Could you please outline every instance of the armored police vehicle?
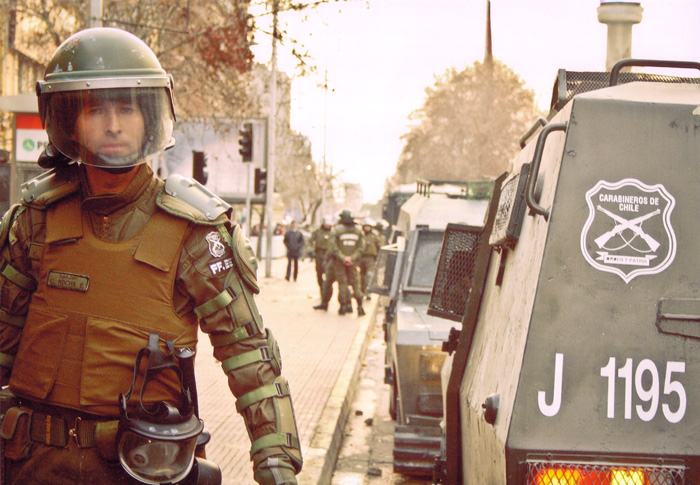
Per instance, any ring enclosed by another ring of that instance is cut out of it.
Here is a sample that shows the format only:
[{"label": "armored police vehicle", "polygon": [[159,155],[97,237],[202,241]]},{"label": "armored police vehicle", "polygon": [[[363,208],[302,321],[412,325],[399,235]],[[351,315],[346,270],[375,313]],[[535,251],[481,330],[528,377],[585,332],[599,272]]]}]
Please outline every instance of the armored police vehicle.
[{"label": "armored police vehicle", "polygon": [[[511,172],[497,180],[468,294],[461,331],[456,328],[445,398],[445,450],[434,475],[437,483],[552,485],[662,485],[700,483],[700,386],[696,385],[700,369],[700,201],[700,79],[695,75],[700,63],[625,60],[608,73],[558,72],[549,120],[541,119],[521,141],[523,149],[513,162]],[[672,68],[663,75],[621,72],[632,65]]]},{"label": "armored police vehicle", "polygon": [[492,182],[456,183],[418,181],[418,192],[401,206],[396,226],[401,235],[394,244],[384,247],[379,253],[374,282],[369,291],[388,295],[389,303],[386,308],[384,325],[387,344],[385,382],[390,385],[390,414],[398,423],[395,434],[394,467],[397,472],[431,475],[435,458],[439,455],[440,431],[439,425],[442,414],[442,402],[440,372],[445,355],[441,350],[443,341],[447,340],[452,323],[426,314],[446,226],[450,222],[461,222],[481,228],[488,203]]}]

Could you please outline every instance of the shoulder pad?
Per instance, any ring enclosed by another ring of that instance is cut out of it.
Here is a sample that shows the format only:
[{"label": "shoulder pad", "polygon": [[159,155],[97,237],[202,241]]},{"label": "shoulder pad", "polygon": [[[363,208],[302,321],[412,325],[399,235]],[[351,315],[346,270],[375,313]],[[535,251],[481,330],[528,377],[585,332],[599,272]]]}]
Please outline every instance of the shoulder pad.
[{"label": "shoulder pad", "polygon": [[65,167],[55,168],[36,177],[21,185],[21,200],[22,204],[35,208],[42,209],[78,191],[80,184],[78,174],[78,167],[77,163],[73,163]]},{"label": "shoulder pad", "polygon": [[159,207],[170,214],[187,219],[197,224],[212,225],[220,224],[229,218],[232,209],[230,205],[217,196],[193,179],[185,177],[179,174],[173,174],[165,181],[164,192],[158,195],[156,202]]},{"label": "shoulder pad", "polygon": [[15,204],[10,207],[10,208],[0,220],[0,248],[4,246],[8,237],[10,230],[15,218],[20,214],[23,209],[21,205]]},{"label": "shoulder pad", "polygon": [[240,226],[236,224],[232,237],[232,242],[231,247],[241,276],[247,285],[255,294],[259,293],[259,288],[256,275],[258,264],[257,258],[251,244],[248,239],[244,237],[243,232]]}]

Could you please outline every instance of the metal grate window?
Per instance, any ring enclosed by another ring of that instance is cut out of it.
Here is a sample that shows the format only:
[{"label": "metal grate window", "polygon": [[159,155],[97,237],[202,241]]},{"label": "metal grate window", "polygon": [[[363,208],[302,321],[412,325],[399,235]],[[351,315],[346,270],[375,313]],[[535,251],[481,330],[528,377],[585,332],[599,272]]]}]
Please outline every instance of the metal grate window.
[{"label": "metal grate window", "polygon": [[527,485],[558,485],[562,484],[601,485],[625,484],[644,485],[685,485],[685,467],[681,466],[634,465],[575,463],[553,462],[538,462],[527,462]]},{"label": "metal grate window", "polygon": [[390,292],[396,266],[397,257],[399,252],[395,244],[393,247],[385,247],[381,248],[377,256],[375,271],[369,286],[369,292],[387,296]]},{"label": "metal grate window", "polygon": [[476,264],[476,260],[482,228],[460,224],[450,224],[447,228],[428,310],[428,314],[456,321],[462,321],[468,297],[472,287],[472,280]]},{"label": "metal grate window", "polygon": [[432,287],[437,269],[444,235],[444,231],[436,231],[420,230],[416,244],[416,248],[413,262],[407,286],[413,288],[423,288],[430,290]]}]

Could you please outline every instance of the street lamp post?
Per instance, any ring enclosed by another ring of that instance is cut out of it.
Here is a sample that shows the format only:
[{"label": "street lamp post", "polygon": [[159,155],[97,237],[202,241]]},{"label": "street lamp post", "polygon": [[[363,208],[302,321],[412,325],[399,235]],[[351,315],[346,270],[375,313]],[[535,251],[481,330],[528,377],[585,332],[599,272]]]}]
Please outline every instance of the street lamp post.
[{"label": "street lamp post", "polygon": [[266,191],[266,204],[267,220],[266,243],[266,277],[271,277],[271,273],[273,222],[273,210],[275,162],[274,158],[275,146],[276,111],[277,65],[277,42],[278,0],[273,0],[273,7],[272,51],[271,62],[270,99],[270,115],[268,119],[269,126],[268,133],[268,164],[267,168],[268,172]]},{"label": "street lamp post", "polygon": [[103,1],[101,0],[90,0],[89,5],[89,27],[101,27],[102,23]]}]

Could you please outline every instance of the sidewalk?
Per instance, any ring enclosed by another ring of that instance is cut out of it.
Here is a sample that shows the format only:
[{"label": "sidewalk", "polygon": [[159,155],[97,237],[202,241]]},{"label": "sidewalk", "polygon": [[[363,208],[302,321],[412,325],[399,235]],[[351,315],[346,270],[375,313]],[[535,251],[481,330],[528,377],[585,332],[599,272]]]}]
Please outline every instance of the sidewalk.
[{"label": "sidewalk", "polygon": [[[337,287],[328,312],[311,309],[320,300],[313,261],[300,261],[298,282],[285,282],[286,258],[272,260],[272,278],[265,278],[265,261],[261,261],[258,273],[261,292],[256,298],[265,326],[271,329],[280,347],[283,361],[282,372],[290,384],[304,459],[304,467],[298,479],[300,485],[329,484],[342,437],[342,430],[349,411],[361,367],[361,358],[366,348],[377,307],[377,297],[364,303],[367,316],[359,318],[356,314],[341,316],[337,314]],[[250,442],[242,419],[235,410],[235,400],[229,390],[219,363],[213,359],[208,337],[204,336],[200,340],[197,356],[196,371],[201,416],[213,437],[207,448],[207,458],[217,463],[222,469],[225,485],[254,484],[249,452]]]}]

